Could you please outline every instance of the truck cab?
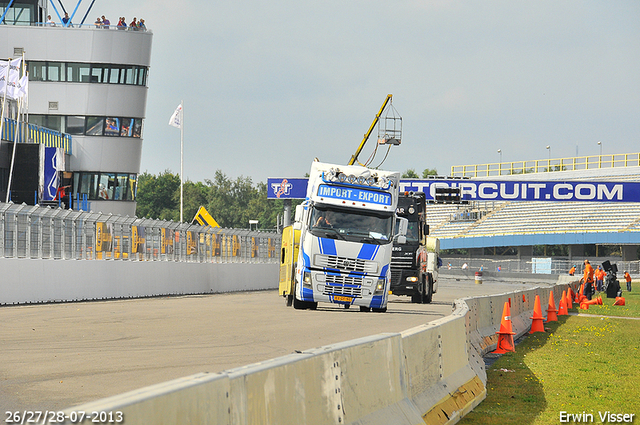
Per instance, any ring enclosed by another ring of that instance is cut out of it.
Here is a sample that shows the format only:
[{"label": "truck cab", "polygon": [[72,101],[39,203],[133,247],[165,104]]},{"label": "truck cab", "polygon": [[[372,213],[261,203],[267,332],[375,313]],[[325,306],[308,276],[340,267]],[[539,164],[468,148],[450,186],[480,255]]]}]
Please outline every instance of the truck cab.
[{"label": "truck cab", "polygon": [[343,166],[314,162],[311,168],[306,199],[296,210],[294,229],[299,229],[298,253],[293,282],[283,284],[281,275],[281,295],[287,297],[290,293],[293,306],[298,309],[316,309],[319,302],[338,304],[348,308],[352,305],[358,305],[361,311],[386,312],[389,290],[391,253],[394,239],[403,240],[406,232],[406,218],[395,234],[399,173],[375,170],[359,166]]},{"label": "truck cab", "polygon": [[439,257],[439,239],[428,236],[430,228],[426,222],[426,207],[425,194],[421,192],[404,192],[399,194],[396,215],[408,220],[405,243],[394,242],[392,253],[391,268],[391,292],[395,295],[403,295],[410,296],[413,303],[430,303],[434,294],[437,290],[438,270],[441,265]]}]

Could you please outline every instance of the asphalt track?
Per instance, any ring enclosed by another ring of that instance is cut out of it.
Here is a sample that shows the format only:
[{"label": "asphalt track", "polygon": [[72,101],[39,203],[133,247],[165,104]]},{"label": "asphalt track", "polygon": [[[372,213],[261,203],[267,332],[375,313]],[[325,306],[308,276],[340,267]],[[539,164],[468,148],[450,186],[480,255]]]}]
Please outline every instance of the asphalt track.
[{"label": "asphalt track", "polygon": [[408,297],[391,296],[387,313],[361,313],[357,307],[346,310],[330,304],[319,304],[318,311],[298,310],[285,307],[284,299],[272,291],[89,302],[0,307],[0,412],[31,410],[58,410],[142,387],[201,372],[218,372],[308,349],[384,332],[399,332],[451,314],[453,300],[469,296],[502,293],[544,284],[507,283],[486,281],[480,286],[469,280],[441,279],[439,290],[431,304],[412,304]]}]

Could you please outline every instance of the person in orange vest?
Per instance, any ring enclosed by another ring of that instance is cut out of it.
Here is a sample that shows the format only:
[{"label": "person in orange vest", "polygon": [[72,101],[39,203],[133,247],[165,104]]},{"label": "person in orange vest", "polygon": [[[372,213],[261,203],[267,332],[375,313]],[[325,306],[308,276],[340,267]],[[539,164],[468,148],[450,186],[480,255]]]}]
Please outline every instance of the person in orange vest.
[{"label": "person in orange vest", "polygon": [[599,292],[603,290],[603,288],[604,270],[600,267],[602,266],[598,266],[598,267],[594,272],[595,279],[596,285],[596,290]]},{"label": "person in orange vest", "polygon": [[569,271],[569,275],[572,276],[575,274],[576,270],[576,266],[574,265]]},{"label": "person in orange vest", "polygon": [[594,269],[590,264],[589,260],[584,260],[584,275],[580,282],[584,284],[584,296],[590,301],[594,291],[593,285],[594,281]]},{"label": "person in orange vest", "polygon": [[624,275],[626,281],[627,287],[627,289],[630,293],[631,289],[631,279],[632,281],[630,274],[626,271],[625,270]]}]

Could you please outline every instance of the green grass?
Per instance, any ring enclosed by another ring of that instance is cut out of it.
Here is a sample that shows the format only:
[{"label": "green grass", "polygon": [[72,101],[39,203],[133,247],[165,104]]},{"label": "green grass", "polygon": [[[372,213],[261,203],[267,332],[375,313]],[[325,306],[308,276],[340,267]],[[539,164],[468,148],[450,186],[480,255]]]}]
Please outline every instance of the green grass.
[{"label": "green grass", "polygon": [[[516,352],[502,355],[487,371],[487,398],[459,423],[464,424],[536,424],[560,424],[560,411],[574,414],[593,413],[595,423],[601,423],[597,412],[635,413],[634,423],[640,423],[640,399],[638,395],[640,355],[640,320],[577,316],[561,316],[558,322],[545,323],[548,332],[529,335],[516,346]],[[617,316],[638,314],[640,307],[640,296],[623,291],[628,306],[620,307],[601,306],[600,312],[590,305],[590,313]],[[574,303],[573,312],[579,311]],[[633,291],[640,289],[636,284]]]}]

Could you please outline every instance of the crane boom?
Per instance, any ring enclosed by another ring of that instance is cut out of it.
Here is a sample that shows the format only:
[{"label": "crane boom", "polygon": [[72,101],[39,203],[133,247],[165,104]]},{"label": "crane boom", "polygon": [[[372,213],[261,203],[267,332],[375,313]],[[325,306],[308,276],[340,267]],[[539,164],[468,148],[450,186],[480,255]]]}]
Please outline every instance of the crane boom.
[{"label": "crane boom", "polygon": [[364,146],[369,138],[371,133],[375,127],[379,120],[381,115],[385,109],[387,104],[391,101],[393,94],[388,94],[380,109],[380,110],[374,119],[369,129],[365,134],[363,139],[356,151],[349,161],[347,165],[354,165],[357,160],[359,155],[364,147]]}]

